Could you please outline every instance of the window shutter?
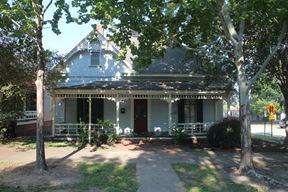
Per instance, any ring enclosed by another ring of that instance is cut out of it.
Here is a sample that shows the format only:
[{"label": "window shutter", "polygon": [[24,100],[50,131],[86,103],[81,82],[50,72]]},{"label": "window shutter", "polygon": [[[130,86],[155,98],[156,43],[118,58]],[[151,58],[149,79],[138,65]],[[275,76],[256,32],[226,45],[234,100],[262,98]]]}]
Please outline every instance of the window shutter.
[{"label": "window shutter", "polygon": [[203,122],[203,99],[198,99],[196,100],[197,104],[196,107],[197,105],[197,122]]},{"label": "window shutter", "polygon": [[178,123],[184,123],[184,117],[185,119],[184,112],[184,101],[182,98],[178,103]]}]

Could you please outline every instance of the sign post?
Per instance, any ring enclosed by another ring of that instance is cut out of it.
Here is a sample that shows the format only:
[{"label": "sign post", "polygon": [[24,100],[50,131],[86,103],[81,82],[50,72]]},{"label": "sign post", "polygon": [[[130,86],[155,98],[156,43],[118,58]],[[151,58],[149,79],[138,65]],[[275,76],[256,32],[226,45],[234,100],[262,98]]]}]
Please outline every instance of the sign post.
[{"label": "sign post", "polygon": [[268,118],[271,123],[271,138],[273,135],[273,122],[275,119],[275,114],[277,110],[274,104],[270,102],[270,104],[269,102],[266,106],[266,109],[269,115]]}]

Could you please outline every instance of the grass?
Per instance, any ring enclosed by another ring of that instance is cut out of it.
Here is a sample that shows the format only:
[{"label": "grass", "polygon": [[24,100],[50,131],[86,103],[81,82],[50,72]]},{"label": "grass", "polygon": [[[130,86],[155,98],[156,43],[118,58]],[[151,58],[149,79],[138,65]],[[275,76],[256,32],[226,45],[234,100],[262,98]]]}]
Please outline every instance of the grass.
[{"label": "grass", "polygon": [[272,137],[269,135],[268,135],[252,134],[252,138],[257,139],[258,139],[270,142],[281,143],[281,145],[284,141],[285,137],[283,136],[272,136]]},{"label": "grass", "polygon": [[216,168],[214,166],[205,164],[205,165],[198,164],[194,164],[176,163],[178,164],[173,164],[173,168],[178,175],[180,179],[184,184],[184,186],[187,190],[189,192],[201,192],[212,191],[217,192],[215,191],[224,192],[243,192],[241,191],[250,192],[255,192],[259,191],[258,189],[248,186],[237,184],[233,182],[230,180],[222,178],[218,173]]},{"label": "grass", "polygon": [[[3,143],[1,143],[10,147],[15,148],[19,150],[23,150],[23,151],[36,149],[36,140],[34,137],[30,137],[28,138],[12,139],[7,141]],[[71,142],[65,141],[58,141],[48,140],[50,141],[45,141],[45,147],[58,147],[56,148],[63,147],[77,147],[79,146]]]},{"label": "grass", "polygon": [[[48,191],[52,191],[54,190],[59,191],[63,190],[64,191],[78,192],[87,191],[95,191],[95,189],[99,189],[104,192],[136,192],[138,188],[136,177],[136,164],[129,164],[117,165],[113,164],[89,163],[80,163],[79,166],[81,174],[79,182],[65,184],[58,186],[53,186],[48,183],[39,185],[27,186],[25,191],[33,192]],[[0,183],[0,192],[21,192],[24,190],[18,187],[6,186]],[[0,163],[0,166],[10,166],[4,163]],[[69,172],[66,173],[69,174]]]},{"label": "grass", "polygon": [[5,186],[0,184],[0,191],[3,192],[21,192],[24,191],[20,189],[15,187],[11,187]]},{"label": "grass", "polygon": [[136,192],[138,187],[137,188],[136,171],[136,165],[124,165],[102,164],[98,164],[100,163],[92,164],[83,163],[80,165],[81,173],[81,180],[79,183],[75,184],[74,189],[81,191],[87,190],[92,188],[97,187],[106,192],[115,192],[113,191],[122,192]]}]

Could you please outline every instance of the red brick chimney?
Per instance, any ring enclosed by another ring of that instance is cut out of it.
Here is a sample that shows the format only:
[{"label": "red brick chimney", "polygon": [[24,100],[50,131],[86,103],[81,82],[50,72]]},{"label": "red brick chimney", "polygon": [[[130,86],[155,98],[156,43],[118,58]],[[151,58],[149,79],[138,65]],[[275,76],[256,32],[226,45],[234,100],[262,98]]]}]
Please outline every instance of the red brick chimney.
[{"label": "red brick chimney", "polygon": [[104,35],[104,29],[102,24],[97,24],[96,26],[96,30],[103,35]]}]

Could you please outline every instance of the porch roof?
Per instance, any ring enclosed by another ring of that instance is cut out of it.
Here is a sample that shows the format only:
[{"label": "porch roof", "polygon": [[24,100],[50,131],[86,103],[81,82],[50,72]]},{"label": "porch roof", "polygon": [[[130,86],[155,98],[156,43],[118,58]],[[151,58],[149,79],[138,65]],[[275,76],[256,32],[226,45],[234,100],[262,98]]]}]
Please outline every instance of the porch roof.
[{"label": "porch roof", "polygon": [[169,81],[171,82],[163,81],[97,81],[95,82],[86,84],[65,86],[64,85],[55,89],[54,94],[58,97],[90,97],[105,98],[109,97],[132,98],[168,98],[170,94],[172,99],[178,98],[203,99],[221,99],[226,96],[226,91],[224,86],[208,86],[201,83],[197,83],[189,81]]},{"label": "porch roof", "polygon": [[92,83],[90,83],[70,86],[66,85],[56,88],[56,90],[112,90],[120,90],[151,91],[183,91],[204,92],[202,91],[209,92],[221,92],[225,91],[225,87],[223,86],[208,85],[208,86],[202,83],[197,83],[189,81],[185,82],[186,81],[169,81],[171,82],[163,81],[96,81]]}]

